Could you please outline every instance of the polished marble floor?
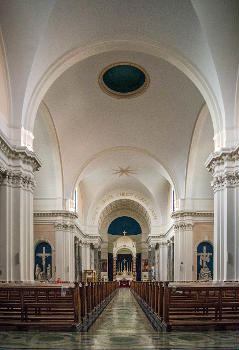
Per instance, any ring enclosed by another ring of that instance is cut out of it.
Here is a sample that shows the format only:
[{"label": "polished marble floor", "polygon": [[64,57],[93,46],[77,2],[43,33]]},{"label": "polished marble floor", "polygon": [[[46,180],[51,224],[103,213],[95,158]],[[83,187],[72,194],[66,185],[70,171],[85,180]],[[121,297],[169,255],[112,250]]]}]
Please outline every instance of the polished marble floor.
[{"label": "polished marble floor", "polygon": [[0,349],[42,349],[69,350],[73,349],[90,350],[110,350],[171,349],[222,349],[224,350],[239,349],[239,333],[234,331],[206,332],[182,332],[160,333],[154,330],[143,312],[128,289],[120,289],[118,293],[100,316],[92,326],[88,332],[82,333],[71,333],[53,332],[49,333],[43,332],[0,332]]}]

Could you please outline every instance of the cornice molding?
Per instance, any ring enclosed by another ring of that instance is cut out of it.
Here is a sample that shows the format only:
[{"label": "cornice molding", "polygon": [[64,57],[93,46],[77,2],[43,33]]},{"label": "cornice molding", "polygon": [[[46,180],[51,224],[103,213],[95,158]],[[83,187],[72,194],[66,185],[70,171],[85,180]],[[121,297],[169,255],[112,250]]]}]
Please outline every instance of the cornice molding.
[{"label": "cornice molding", "polygon": [[203,211],[192,211],[182,210],[180,211],[176,211],[171,214],[171,218],[175,220],[178,219],[184,219],[188,217],[193,218],[201,218],[203,217],[212,218],[214,217],[214,213],[213,212]]},{"label": "cornice molding", "polygon": [[236,145],[236,146],[229,148],[225,148],[220,151],[211,153],[205,163],[205,165],[208,171],[213,175],[214,172],[216,167],[225,163],[226,162],[234,162],[239,160],[239,145]]},{"label": "cornice molding", "polygon": [[0,135],[0,151],[5,155],[8,160],[21,160],[23,163],[31,166],[34,172],[39,170],[40,166],[41,168],[41,163],[39,159],[35,153],[29,150],[25,147],[20,147],[11,146],[9,143],[1,133]]},{"label": "cornice molding", "polygon": [[65,222],[61,223],[56,222],[54,225],[57,232],[58,231],[64,231],[75,230],[75,226],[76,227],[74,224]]},{"label": "cornice molding", "polygon": [[236,147],[230,148],[226,148],[218,152],[212,153],[208,158],[205,164],[206,168],[213,177],[213,182],[212,180],[211,185],[215,193],[216,192],[222,190],[226,188],[235,187],[239,187],[239,145],[234,146]]},{"label": "cornice molding", "polygon": [[66,219],[76,219],[78,218],[78,214],[74,212],[61,210],[56,210],[54,211],[46,211],[34,212],[34,218],[50,218],[48,217],[54,218],[58,218],[60,217]]},{"label": "cornice molding", "polygon": [[193,227],[193,224],[189,223],[185,223],[181,222],[174,225],[174,230],[176,231],[180,230],[187,231],[192,231]]}]

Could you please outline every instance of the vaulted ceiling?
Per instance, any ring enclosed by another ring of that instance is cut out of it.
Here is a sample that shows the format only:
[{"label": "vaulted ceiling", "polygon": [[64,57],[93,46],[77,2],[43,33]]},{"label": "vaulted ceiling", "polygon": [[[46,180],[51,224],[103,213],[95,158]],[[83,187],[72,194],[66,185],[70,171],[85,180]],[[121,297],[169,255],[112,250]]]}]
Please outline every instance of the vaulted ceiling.
[{"label": "vaulted ceiling", "polygon": [[[9,105],[9,118],[0,119],[10,139],[17,143],[23,130],[29,135],[35,134],[34,148],[43,160],[42,172],[37,176],[38,182],[36,197],[48,198],[48,209],[55,207],[54,199],[58,200],[57,208],[67,208],[65,201],[73,198],[74,188],[80,184],[81,198],[84,203],[83,222],[91,222],[98,204],[108,194],[123,190],[142,195],[162,220],[168,210],[164,204],[168,200],[170,184],[175,188],[177,198],[185,198],[188,164],[195,177],[195,156],[190,153],[191,141],[199,153],[200,143],[193,140],[196,122],[203,108],[207,104],[206,132],[209,143],[202,137],[197,137],[204,146],[197,169],[202,168],[205,156],[212,151],[212,136],[227,126],[231,127],[235,119],[234,94],[236,83],[238,52],[235,48],[236,28],[233,18],[238,9],[236,1],[155,0],[107,1],[70,0],[26,1],[9,0],[0,2],[0,14],[3,52],[5,56],[10,100]],[[101,89],[98,80],[102,69],[117,62],[130,62],[143,67],[150,79],[148,88],[141,94],[129,99],[114,98]],[[197,196],[210,197],[208,188],[196,191]],[[45,178],[51,176],[47,168],[54,174],[47,186],[43,186]],[[193,179],[191,175],[189,185],[193,194]],[[208,183],[208,178],[204,173],[202,177]],[[227,69],[222,65],[227,61]]]}]

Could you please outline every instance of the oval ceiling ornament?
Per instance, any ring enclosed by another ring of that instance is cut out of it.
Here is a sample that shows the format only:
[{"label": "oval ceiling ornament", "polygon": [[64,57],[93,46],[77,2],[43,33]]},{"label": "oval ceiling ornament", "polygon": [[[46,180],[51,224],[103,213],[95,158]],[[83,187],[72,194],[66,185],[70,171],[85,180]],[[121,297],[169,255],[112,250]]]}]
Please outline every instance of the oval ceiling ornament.
[{"label": "oval ceiling ornament", "polygon": [[134,63],[128,62],[119,62],[110,65],[104,68],[99,77],[99,84],[103,91],[109,95],[118,98],[128,98],[135,97],[142,93],[146,90],[149,85],[150,79],[148,74],[145,69],[138,65]]}]

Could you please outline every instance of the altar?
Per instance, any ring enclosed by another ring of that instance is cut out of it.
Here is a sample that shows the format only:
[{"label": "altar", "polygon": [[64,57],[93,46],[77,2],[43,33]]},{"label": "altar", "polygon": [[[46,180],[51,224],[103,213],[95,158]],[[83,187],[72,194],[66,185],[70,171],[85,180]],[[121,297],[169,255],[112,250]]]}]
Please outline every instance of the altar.
[{"label": "altar", "polygon": [[117,272],[116,276],[116,280],[118,281],[127,280],[132,281],[134,278],[135,280],[134,275],[132,271],[124,271],[122,272]]},{"label": "altar", "polygon": [[125,280],[129,281],[136,280],[136,246],[134,242],[130,237],[126,237],[126,232],[123,232],[124,236],[119,238],[114,242],[113,249],[113,264],[114,269],[113,270],[114,280],[121,281]]}]

